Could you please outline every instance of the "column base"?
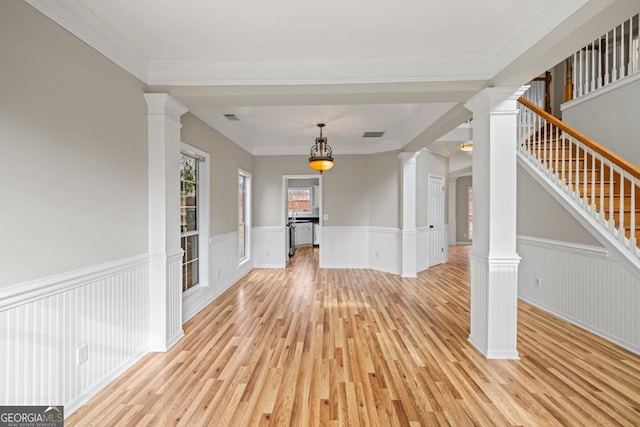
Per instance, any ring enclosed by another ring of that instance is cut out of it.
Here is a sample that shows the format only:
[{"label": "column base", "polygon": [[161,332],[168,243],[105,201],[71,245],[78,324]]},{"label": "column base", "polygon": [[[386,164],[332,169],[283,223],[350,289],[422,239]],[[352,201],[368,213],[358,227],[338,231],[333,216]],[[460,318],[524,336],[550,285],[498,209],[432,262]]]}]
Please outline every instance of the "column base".
[{"label": "column base", "polygon": [[417,231],[408,231],[402,230],[402,272],[401,274],[403,278],[417,278]]},{"label": "column base", "polygon": [[504,254],[488,254],[473,249],[470,254],[471,274],[471,332],[468,341],[489,359],[519,359],[517,348],[517,290],[518,266],[520,258],[516,253]]}]

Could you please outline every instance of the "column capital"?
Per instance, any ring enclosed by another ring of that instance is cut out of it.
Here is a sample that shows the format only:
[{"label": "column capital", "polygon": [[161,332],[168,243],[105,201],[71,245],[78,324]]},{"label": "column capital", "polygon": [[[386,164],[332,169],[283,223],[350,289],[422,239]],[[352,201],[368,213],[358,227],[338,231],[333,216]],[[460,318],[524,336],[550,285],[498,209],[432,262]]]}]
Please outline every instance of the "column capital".
[{"label": "column capital", "polygon": [[529,86],[525,86],[518,87],[489,87],[482,90],[472,97],[463,105],[475,114],[499,111],[507,111],[515,109],[515,101],[526,92]]},{"label": "column capital", "polygon": [[416,161],[417,157],[420,153],[420,151],[416,152],[402,152],[398,154],[398,156],[401,160],[403,164],[416,164]]},{"label": "column capital", "polygon": [[179,118],[188,111],[188,108],[167,93],[145,93],[144,95],[148,108],[148,117],[157,116],[165,116],[174,120],[179,121]]}]

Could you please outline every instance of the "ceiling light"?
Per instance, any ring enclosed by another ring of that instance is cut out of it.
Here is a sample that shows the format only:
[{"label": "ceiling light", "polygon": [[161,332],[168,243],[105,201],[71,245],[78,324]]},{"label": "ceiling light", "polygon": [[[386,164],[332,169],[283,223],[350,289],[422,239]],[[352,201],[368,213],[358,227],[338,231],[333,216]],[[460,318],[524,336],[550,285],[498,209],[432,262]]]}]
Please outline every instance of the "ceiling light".
[{"label": "ceiling light", "polygon": [[320,128],[320,136],[315,138],[315,144],[311,147],[309,161],[309,166],[313,169],[321,172],[331,169],[334,164],[331,147],[327,143],[327,138],[323,136],[322,129],[325,125],[324,122],[316,125]]},{"label": "ceiling light", "polygon": [[460,145],[459,145],[458,149],[465,152],[469,152],[473,150],[473,143],[472,141],[468,141],[464,143]]}]

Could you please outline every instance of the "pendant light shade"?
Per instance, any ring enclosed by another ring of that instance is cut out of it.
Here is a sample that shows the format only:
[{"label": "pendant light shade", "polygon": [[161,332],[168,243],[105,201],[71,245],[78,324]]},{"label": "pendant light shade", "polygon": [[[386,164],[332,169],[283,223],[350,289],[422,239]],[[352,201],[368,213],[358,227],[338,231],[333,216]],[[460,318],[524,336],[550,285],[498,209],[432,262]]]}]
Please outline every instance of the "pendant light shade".
[{"label": "pendant light shade", "polygon": [[315,144],[311,147],[309,161],[309,166],[313,169],[321,172],[331,169],[334,164],[331,147],[327,143],[327,138],[323,136],[322,130],[325,125],[324,123],[316,124],[320,129],[320,136],[315,139]]}]

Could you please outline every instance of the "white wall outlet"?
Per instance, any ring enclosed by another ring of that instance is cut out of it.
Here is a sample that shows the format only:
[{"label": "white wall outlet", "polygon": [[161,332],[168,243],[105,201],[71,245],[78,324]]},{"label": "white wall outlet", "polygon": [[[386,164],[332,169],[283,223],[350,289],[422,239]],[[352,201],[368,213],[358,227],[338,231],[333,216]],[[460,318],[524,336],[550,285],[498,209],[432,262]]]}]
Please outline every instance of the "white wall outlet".
[{"label": "white wall outlet", "polygon": [[266,256],[269,257],[270,253],[269,251],[266,251]]},{"label": "white wall outlet", "polygon": [[219,269],[217,269],[217,278],[221,278],[221,270]]},{"label": "white wall outlet", "polygon": [[85,344],[77,348],[77,366],[79,366],[88,361],[88,346],[89,345]]},{"label": "white wall outlet", "polygon": [[329,215],[327,214],[323,214],[323,220],[329,220]]},{"label": "white wall outlet", "polygon": [[534,280],[535,285],[536,287],[540,287],[541,284],[539,276],[538,278],[537,276]]},{"label": "white wall outlet", "polygon": [[377,250],[375,253],[375,258],[379,258],[379,253]]}]

